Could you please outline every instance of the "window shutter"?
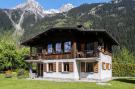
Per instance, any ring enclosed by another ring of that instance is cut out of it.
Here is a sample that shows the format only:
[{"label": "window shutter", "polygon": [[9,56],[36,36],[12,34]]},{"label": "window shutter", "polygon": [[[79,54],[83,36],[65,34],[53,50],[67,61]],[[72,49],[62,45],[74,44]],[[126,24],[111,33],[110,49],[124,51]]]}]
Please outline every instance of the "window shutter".
[{"label": "window shutter", "polygon": [[56,72],[56,63],[53,63],[53,72]]},{"label": "window shutter", "polygon": [[73,72],[73,62],[70,62],[69,65],[69,72]]},{"label": "window shutter", "polygon": [[106,63],[106,69],[109,70],[109,63]]},{"label": "window shutter", "polygon": [[94,72],[94,73],[98,73],[99,66],[97,61],[96,63],[93,63],[93,66],[94,70],[93,68]]},{"label": "window shutter", "polygon": [[81,72],[85,72],[85,62],[81,62]]},{"label": "window shutter", "polygon": [[44,63],[43,66],[43,71],[46,72],[46,63]]},{"label": "window shutter", "polygon": [[62,72],[62,64],[63,63],[59,62],[59,72]]}]

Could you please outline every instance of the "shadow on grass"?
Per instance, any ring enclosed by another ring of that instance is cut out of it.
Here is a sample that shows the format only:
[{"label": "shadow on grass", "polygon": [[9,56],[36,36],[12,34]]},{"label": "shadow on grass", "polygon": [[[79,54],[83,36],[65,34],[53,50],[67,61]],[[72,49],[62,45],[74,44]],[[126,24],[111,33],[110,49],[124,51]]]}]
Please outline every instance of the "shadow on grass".
[{"label": "shadow on grass", "polygon": [[129,79],[131,78],[127,79],[115,79],[115,81],[118,81],[128,83],[135,84],[135,79]]}]

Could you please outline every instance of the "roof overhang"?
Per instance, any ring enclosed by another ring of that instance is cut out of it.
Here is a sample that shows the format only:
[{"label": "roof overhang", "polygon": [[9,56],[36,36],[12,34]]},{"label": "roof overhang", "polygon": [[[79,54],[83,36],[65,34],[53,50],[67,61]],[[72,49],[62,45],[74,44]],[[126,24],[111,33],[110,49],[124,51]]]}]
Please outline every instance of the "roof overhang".
[{"label": "roof overhang", "polygon": [[102,29],[87,29],[75,27],[54,27],[56,28],[51,28],[47,30],[46,30],[43,32],[25,41],[21,43],[21,45],[30,46],[31,46],[31,45],[34,41],[38,40],[44,35],[48,32],[56,30],[54,31],[68,31],[68,30],[80,32],[93,33],[97,33],[102,34],[108,38],[109,40],[110,38],[110,42],[111,41],[113,45],[119,45],[118,41],[116,40],[115,39],[115,38],[110,35],[106,30]]}]

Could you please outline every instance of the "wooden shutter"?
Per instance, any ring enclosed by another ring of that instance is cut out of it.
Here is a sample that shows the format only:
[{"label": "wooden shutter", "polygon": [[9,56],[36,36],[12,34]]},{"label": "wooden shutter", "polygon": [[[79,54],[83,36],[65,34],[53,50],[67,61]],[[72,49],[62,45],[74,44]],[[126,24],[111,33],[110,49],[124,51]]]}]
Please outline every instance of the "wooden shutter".
[{"label": "wooden shutter", "polygon": [[93,66],[94,70],[93,68],[94,72],[94,73],[98,73],[99,66],[97,61],[96,63],[93,63]]},{"label": "wooden shutter", "polygon": [[53,63],[53,72],[56,72],[56,63]]},{"label": "wooden shutter", "polygon": [[74,62],[70,62],[69,65],[69,72],[73,72],[73,66],[74,68],[73,63]]},{"label": "wooden shutter", "polygon": [[44,63],[43,66],[43,72],[46,72],[47,71],[46,67],[46,63]]},{"label": "wooden shutter", "polygon": [[85,72],[85,62],[81,62],[81,72]]},{"label": "wooden shutter", "polygon": [[109,63],[106,63],[106,69],[109,70]]},{"label": "wooden shutter", "polygon": [[60,72],[62,72],[62,64],[63,63],[59,62],[59,67],[58,65],[59,71]]}]

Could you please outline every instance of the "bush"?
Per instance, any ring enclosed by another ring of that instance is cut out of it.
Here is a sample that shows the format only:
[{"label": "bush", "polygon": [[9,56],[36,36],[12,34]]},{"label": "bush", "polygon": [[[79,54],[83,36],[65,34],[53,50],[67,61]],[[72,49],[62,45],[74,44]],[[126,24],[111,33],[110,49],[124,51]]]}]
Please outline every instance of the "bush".
[{"label": "bush", "polygon": [[23,69],[19,69],[17,73],[17,78],[21,79],[22,78],[27,78],[28,76],[28,71],[27,71]]},{"label": "bush", "polygon": [[113,76],[116,77],[135,77],[135,64],[129,63],[115,63],[117,62],[113,63],[113,67],[112,65],[113,69]]},{"label": "bush", "polygon": [[5,78],[12,78],[12,71],[9,70],[5,72]]}]

